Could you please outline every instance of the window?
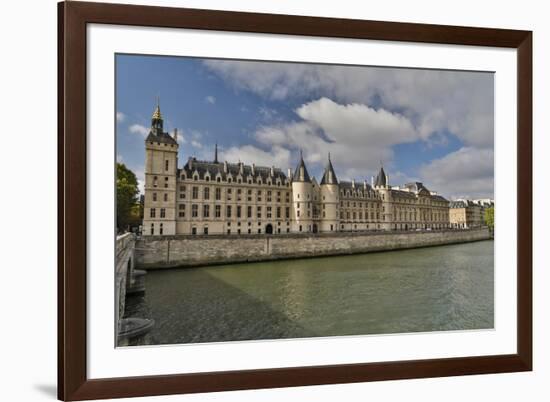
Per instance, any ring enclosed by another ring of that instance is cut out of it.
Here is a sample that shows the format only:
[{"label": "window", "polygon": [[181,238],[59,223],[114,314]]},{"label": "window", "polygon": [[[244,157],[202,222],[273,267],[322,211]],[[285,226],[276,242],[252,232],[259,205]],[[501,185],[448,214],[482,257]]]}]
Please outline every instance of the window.
[{"label": "window", "polygon": [[185,217],[185,204],[179,204],[179,217]]},{"label": "window", "polygon": [[297,217],[300,217],[300,212],[301,211],[297,210]]},{"label": "window", "polygon": [[209,196],[210,192],[209,189],[210,191],[209,187],[205,187],[204,190],[204,198],[205,200],[209,200]]},{"label": "window", "polygon": [[291,208],[287,207],[285,209],[285,215],[286,219],[289,219],[290,217],[290,209]]},{"label": "window", "polygon": [[167,188],[168,188],[168,177],[165,177],[165,182],[164,187]]},{"label": "window", "polygon": [[169,160],[166,160],[165,163],[165,171],[168,171],[169,169]]},{"label": "window", "polygon": [[156,216],[156,210],[155,208],[151,208],[150,211],[150,218],[155,218]]},{"label": "window", "polygon": [[208,218],[209,216],[209,205],[204,205],[203,208],[203,216],[204,218]]},{"label": "window", "polygon": [[197,233],[197,229],[198,228],[194,227],[192,229],[192,235],[196,235]]},{"label": "window", "polygon": [[260,219],[261,219],[262,215],[262,208],[263,207],[259,206],[257,208],[257,218]]},{"label": "window", "polygon": [[260,202],[262,201],[262,191],[260,190],[258,190],[257,195],[257,201]]},{"label": "window", "polygon": [[165,208],[161,208],[160,211],[160,216],[161,218],[165,218]]},{"label": "window", "polygon": [[181,199],[185,199],[186,197],[186,186],[182,185],[181,187],[180,185],[180,193],[179,198]]},{"label": "window", "polygon": [[221,188],[216,188],[215,191],[215,199],[217,200],[221,200]]},{"label": "window", "polygon": [[154,176],[153,181],[153,187],[157,187],[158,183],[158,177],[156,176]]},{"label": "window", "polygon": [[220,205],[216,205],[215,208],[215,216],[216,218],[220,218],[221,216],[221,207]]},{"label": "window", "polygon": [[162,235],[163,233],[163,224],[161,223],[160,225],[159,234]]},{"label": "window", "polygon": [[267,208],[267,217],[269,220],[272,216],[272,208],[273,207],[269,206]]},{"label": "window", "polygon": [[271,191],[267,191],[267,202],[271,202],[272,200],[272,193]]},{"label": "window", "polygon": [[154,235],[154,223],[151,223],[151,227],[150,232],[151,235]]},{"label": "window", "polygon": [[237,218],[241,218],[241,212],[242,208],[241,206],[237,206]]},{"label": "window", "polygon": [[168,200],[168,193],[165,193],[164,196],[164,201],[167,202]]},{"label": "window", "polygon": [[241,193],[242,193],[241,189],[237,189],[237,200],[240,201],[241,201]]},{"label": "window", "polygon": [[192,217],[194,218],[198,217],[198,206],[197,204],[193,204],[192,207]]},{"label": "window", "polygon": [[152,196],[154,202],[158,201],[157,200],[157,193],[153,193]]},{"label": "window", "polygon": [[192,198],[194,199],[198,199],[198,195],[199,189],[197,186],[193,186],[192,189]]},{"label": "window", "polygon": [[231,218],[232,211],[232,207],[231,206],[227,206],[226,212],[226,216],[227,218]]},{"label": "window", "polygon": [[249,206],[247,208],[247,218],[251,218],[252,216],[252,208],[253,207]]},{"label": "window", "polygon": [[299,231],[302,232],[302,225],[299,226]]},{"label": "window", "polygon": [[277,219],[281,218],[281,207],[277,207],[276,211],[276,215]]},{"label": "window", "polygon": [[204,227],[203,231],[204,235],[208,235],[208,227]]}]

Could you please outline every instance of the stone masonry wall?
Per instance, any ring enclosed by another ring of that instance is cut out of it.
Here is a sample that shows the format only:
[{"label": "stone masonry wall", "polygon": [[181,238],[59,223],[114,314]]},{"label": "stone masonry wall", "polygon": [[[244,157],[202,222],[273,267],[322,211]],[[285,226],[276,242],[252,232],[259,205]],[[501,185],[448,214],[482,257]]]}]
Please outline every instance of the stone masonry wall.
[{"label": "stone masonry wall", "polygon": [[352,254],[422,247],[476,241],[490,239],[488,228],[481,229],[410,232],[343,233],[308,235],[293,234],[277,235],[180,236],[148,237],[137,240],[135,254],[137,267],[146,269],[209,265],[253,261],[259,261],[332,255]]}]

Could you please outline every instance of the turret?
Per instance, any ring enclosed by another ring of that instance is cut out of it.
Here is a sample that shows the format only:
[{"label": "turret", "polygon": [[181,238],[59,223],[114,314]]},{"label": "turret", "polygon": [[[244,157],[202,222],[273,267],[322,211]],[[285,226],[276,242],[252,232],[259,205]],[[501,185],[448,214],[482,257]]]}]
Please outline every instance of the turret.
[{"label": "turret", "polygon": [[321,204],[320,216],[321,220],[320,227],[320,232],[329,232],[338,231],[339,227],[339,190],[338,181],[331,162],[330,153],[328,159],[320,185],[320,192],[321,196],[320,200]]},{"label": "turret", "polygon": [[300,160],[292,178],[293,212],[292,232],[312,232],[313,228],[313,186],[303,158],[302,152],[300,150]]}]

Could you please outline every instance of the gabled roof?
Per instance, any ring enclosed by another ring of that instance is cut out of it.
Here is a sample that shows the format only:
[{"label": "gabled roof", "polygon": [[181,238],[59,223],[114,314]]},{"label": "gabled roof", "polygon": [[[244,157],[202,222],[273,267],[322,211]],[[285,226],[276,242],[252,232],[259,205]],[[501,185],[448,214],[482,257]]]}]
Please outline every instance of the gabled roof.
[{"label": "gabled roof", "polygon": [[330,156],[329,154],[328,162],[326,167],[320,184],[322,185],[327,184],[338,184],[338,180],[334,171],[334,169],[331,162]]},{"label": "gabled roof", "polygon": [[[223,180],[224,180],[230,175],[236,178],[240,173],[245,181],[248,176],[253,177],[255,181],[259,177],[265,183],[269,177],[274,183],[279,178],[283,184],[287,182],[287,178],[281,169],[262,166],[254,166],[237,163],[227,163],[227,174],[224,170],[225,164],[208,161],[202,161],[195,158],[191,157],[184,166],[182,170],[186,173],[187,177],[191,177],[196,170],[200,179],[203,180],[207,172],[209,172],[213,180],[219,172]],[[273,176],[271,176],[271,172],[273,169]],[[242,174],[241,171],[241,164],[242,166]],[[254,169],[254,175],[252,172]]]}]

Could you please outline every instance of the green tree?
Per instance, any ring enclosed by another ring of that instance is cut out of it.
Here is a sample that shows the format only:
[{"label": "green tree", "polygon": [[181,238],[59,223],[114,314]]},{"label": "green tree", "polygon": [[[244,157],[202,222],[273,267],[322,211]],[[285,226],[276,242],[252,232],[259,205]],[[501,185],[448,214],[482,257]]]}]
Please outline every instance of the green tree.
[{"label": "green tree", "polygon": [[138,187],[138,182],[135,174],[122,163],[117,163],[116,187],[117,193],[116,195],[117,199],[117,227],[119,231],[126,229],[129,224],[133,222],[132,215],[132,211],[138,202],[138,196],[139,192]]},{"label": "green tree", "polygon": [[489,228],[492,233],[494,230],[494,205],[493,207],[487,208],[485,209],[484,218],[486,224]]}]

